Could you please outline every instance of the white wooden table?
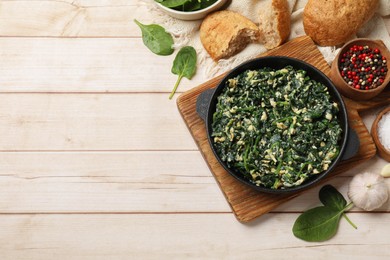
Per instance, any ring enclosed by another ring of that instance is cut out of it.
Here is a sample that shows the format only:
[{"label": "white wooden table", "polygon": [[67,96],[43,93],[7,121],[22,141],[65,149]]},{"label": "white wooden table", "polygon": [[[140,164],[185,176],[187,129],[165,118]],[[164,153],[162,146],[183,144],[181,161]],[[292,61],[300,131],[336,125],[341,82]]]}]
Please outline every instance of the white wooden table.
[{"label": "white wooden table", "polygon": [[[303,210],[319,205],[318,188],[312,190],[246,226],[236,220],[179,114],[174,100],[167,100],[176,77],[169,72],[174,56],[160,57],[153,54],[143,46],[139,30],[133,22],[134,17],[147,24],[149,18],[145,7],[138,7],[138,0],[2,0],[0,4],[0,234],[0,259],[184,259],[188,258],[209,259],[256,259],[271,258],[320,259],[339,258],[369,259],[390,257],[390,201],[376,212],[367,213],[355,208],[348,216],[359,226],[357,231],[342,219],[338,234],[331,240],[321,243],[307,243],[295,238],[291,231],[294,221]],[[354,174],[368,170],[378,172],[386,163],[377,157],[329,182],[346,195],[348,183]],[[207,80],[200,73],[191,81],[184,79],[179,88],[179,94]],[[365,121],[368,125],[372,122],[375,112],[365,115]]]}]

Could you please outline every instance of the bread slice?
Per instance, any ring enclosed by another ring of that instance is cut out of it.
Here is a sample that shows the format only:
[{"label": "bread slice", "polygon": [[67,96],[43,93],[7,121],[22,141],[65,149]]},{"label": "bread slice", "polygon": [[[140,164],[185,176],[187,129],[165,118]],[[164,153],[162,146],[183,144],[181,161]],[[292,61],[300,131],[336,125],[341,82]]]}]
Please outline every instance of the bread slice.
[{"label": "bread slice", "polygon": [[200,38],[203,45],[206,50],[215,61],[224,58],[229,58],[245,48],[248,43],[258,41],[259,39],[259,30],[255,23],[243,16],[233,11],[224,10],[213,13],[207,16],[202,23],[200,29]]},{"label": "bread slice", "polygon": [[267,49],[272,49],[280,45],[286,41],[290,33],[291,21],[291,16],[287,0],[268,0],[264,7],[259,12],[259,16],[260,20],[259,24],[260,32],[262,38],[261,40]]}]

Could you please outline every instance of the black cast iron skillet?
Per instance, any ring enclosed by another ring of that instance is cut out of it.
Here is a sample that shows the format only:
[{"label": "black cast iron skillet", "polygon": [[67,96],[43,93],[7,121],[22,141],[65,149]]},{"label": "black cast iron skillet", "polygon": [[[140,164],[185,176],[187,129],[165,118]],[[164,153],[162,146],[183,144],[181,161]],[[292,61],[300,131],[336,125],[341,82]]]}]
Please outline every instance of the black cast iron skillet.
[{"label": "black cast iron skillet", "polygon": [[[196,108],[199,116],[205,121],[208,140],[212,150],[217,159],[227,172],[240,181],[261,192],[276,193],[283,193],[299,191],[309,187],[316,183],[330,173],[340,161],[349,159],[357,153],[359,148],[359,139],[357,135],[348,125],[348,118],[346,108],[341,96],[329,78],[316,68],[300,60],[292,58],[280,56],[268,56],[251,60],[235,68],[224,77],[216,88],[207,90],[200,94],[197,100]],[[217,99],[225,86],[227,80],[236,76],[249,69],[260,69],[265,67],[269,67],[273,69],[280,69],[288,65],[296,69],[302,69],[306,71],[308,76],[312,79],[323,84],[327,87],[332,98],[339,106],[339,113],[338,117],[340,121],[343,131],[340,143],[341,148],[339,154],[330,166],[328,170],[310,178],[300,185],[295,187],[280,189],[272,189],[256,185],[248,180],[241,174],[232,169],[228,168],[226,164],[221,160],[217,153],[211,138],[212,128],[212,121],[213,115],[216,109]]]}]

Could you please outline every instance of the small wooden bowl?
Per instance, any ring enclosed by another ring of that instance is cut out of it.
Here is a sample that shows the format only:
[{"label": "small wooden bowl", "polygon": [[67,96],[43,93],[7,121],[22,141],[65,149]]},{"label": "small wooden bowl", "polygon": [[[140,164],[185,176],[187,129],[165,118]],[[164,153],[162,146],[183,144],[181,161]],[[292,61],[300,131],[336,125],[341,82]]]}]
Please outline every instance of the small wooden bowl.
[{"label": "small wooden bowl", "polygon": [[[363,100],[368,100],[378,95],[385,89],[388,84],[390,80],[390,65],[388,64],[390,61],[390,53],[389,51],[381,40],[374,40],[363,38],[359,38],[361,39],[356,39],[349,42],[344,45],[332,63],[330,77],[333,82],[339,91],[345,96],[354,100],[360,101]],[[339,64],[340,56],[348,50],[353,45],[369,46],[370,48],[374,49],[376,48],[380,50],[381,54],[387,58],[388,62],[386,63],[388,70],[384,81],[379,87],[372,89],[366,90],[362,90],[356,89],[349,85],[345,81],[340,74],[339,69]]]},{"label": "small wooden bowl", "polygon": [[389,113],[390,113],[390,107],[387,107],[379,113],[372,125],[371,132],[371,134],[376,145],[378,152],[379,155],[384,159],[389,162],[390,162],[390,151],[386,149],[380,141],[378,134],[378,124],[384,114]]}]

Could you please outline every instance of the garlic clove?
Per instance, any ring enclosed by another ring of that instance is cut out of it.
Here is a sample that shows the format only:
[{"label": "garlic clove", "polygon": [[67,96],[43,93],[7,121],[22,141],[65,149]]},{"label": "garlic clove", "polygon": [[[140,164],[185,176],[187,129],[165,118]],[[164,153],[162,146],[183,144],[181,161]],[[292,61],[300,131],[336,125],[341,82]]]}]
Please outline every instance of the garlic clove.
[{"label": "garlic clove", "polygon": [[390,164],[388,164],[384,166],[381,172],[381,175],[384,177],[390,177]]},{"label": "garlic clove", "polygon": [[377,174],[367,172],[360,174],[354,176],[349,185],[348,195],[354,204],[354,205],[367,211],[371,211],[380,207],[388,200],[388,188],[385,182],[383,177]]}]

